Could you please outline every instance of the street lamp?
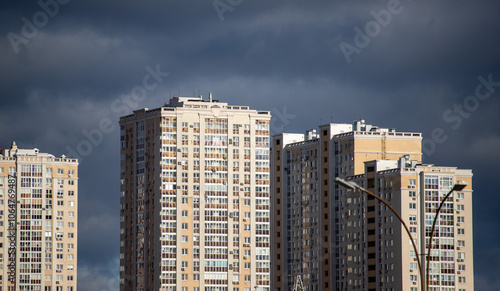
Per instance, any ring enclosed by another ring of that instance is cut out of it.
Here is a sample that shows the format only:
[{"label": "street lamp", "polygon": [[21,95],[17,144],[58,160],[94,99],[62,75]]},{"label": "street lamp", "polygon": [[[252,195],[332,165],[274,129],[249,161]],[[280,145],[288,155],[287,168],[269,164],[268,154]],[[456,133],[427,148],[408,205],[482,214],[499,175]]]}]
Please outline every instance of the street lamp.
[{"label": "street lamp", "polygon": [[418,266],[421,282],[421,289],[425,288],[424,287],[424,278],[422,274],[421,262],[419,257],[417,248],[414,240],[406,224],[398,213],[392,207],[389,203],[380,197],[369,191],[361,187],[355,183],[350,181],[347,181],[336,176],[335,182],[343,186],[348,189],[354,190],[360,190],[368,195],[373,197],[381,202],[385,205],[394,213],[401,223],[405,229],[412,243],[412,245],[416,255]]},{"label": "street lamp", "polygon": [[432,247],[432,241],[434,233],[436,223],[441,209],[444,204],[444,203],[454,190],[455,191],[460,191],[464,189],[467,185],[468,184],[463,181],[458,181],[442,200],[436,212],[435,217],[433,221],[428,248],[427,250],[426,263],[426,290],[430,289],[429,288],[429,270],[430,254]]}]

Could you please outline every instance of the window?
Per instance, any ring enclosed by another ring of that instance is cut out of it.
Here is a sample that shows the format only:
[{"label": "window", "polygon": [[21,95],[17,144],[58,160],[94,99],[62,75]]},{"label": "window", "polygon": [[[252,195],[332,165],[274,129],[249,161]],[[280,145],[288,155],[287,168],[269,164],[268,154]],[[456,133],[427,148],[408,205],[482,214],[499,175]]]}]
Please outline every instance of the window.
[{"label": "window", "polygon": [[464,199],[464,193],[462,192],[458,192],[457,195],[457,199]]},{"label": "window", "polygon": [[409,179],[409,185],[412,186],[416,186],[416,179]]},{"label": "window", "polygon": [[68,190],[68,196],[74,196],[74,191],[70,190],[69,192]]},{"label": "window", "polygon": [[416,203],[409,203],[409,208],[412,209],[416,209]]},{"label": "window", "polygon": [[182,255],[188,255],[188,249],[186,248],[182,248]]},{"label": "window", "polygon": [[463,260],[465,259],[465,253],[463,252],[458,252],[457,258]]},{"label": "window", "polygon": [[188,236],[182,236],[181,240],[183,241],[181,242],[188,242]]},{"label": "window", "polygon": [[245,275],[244,277],[244,281],[249,282],[251,281],[251,275]]},{"label": "window", "polygon": [[459,228],[458,227],[457,233],[460,235],[464,235],[465,233],[465,229]]},{"label": "window", "polygon": [[244,230],[246,231],[250,231],[250,225],[249,224],[245,224],[244,226]]},{"label": "window", "polygon": [[410,215],[409,217],[409,221],[412,222],[416,222],[417,220],[417,219],[416,215]]},{"label": "window", "polygon": [[415,198],[416,196],[416,191],[409,191],[409,197],[411,198]]},{"label": "window", "polygon": [[250,269],[251,265],[251,263],[249,262],[245,262],[244,265],[245,270],[246,269]]},{"label": "window", "polygon": [[188,228],[188,223],[182,223],[182,228],[183,230],[187,230]]},{"label": "window", "polygon": [[457,211],[464,211],[464,205],[462,205],[458,204],[457,207]]},{"label": "window", "polygon": [[58,167],[57,172],[57,174],[61,174],[60,175],[64,174],[64,169],[59,169]]},{"label": "window", "polygon": [[410,234],[411,233],[416,233],[417,232],[417,228],[415,227],[409,227]]},{"label": "window", "polygon": [[187,217],[188,215],[188,211],[186,210],[182,210],[181,215],[182,213],[182,217]]},{"label": "window", "polygon": [[460,223],[464,223],[465,219],[465,217],[459,216],[457,216],[457,222]]}]

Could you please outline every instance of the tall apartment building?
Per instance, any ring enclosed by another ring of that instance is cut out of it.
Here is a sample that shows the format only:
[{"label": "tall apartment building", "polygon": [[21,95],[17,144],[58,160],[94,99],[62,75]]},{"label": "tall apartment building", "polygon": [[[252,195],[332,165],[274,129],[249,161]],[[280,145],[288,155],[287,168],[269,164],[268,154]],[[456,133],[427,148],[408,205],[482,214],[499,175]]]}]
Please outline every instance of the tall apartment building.
[{"label": "tall apartment building", "polygon": [[48,153],[40,153],[38,149],[19,149],[14,142],[10,149],[3,150],[0,155],[0,234],[0,290],[13,290],[70,291],[77,290],[77,270],[78,184],[78,160],[64,157],[57,158]]},{"label": "tall apartment building", "polygon": [[121,117],[121,181],[120,290],[171,290],[194,291],[239,290],[243,291],[270,290],[269,162],[269,130],[270,112],[252,110],[245,106],[230,106],[226,103],[194,97],[174,97],[165,106],[151,110],[147,109],[137,110],[133,114]]},{"label": "tall apartment building", "polygon": [[367,124],[362,119],[350,124],[332,124],[320,125],[318,133],[315,129],[304,134],[280,134],[273,136],[272,159],[272,219],[273,223],[272,252],[273,264],[271,272],[273,290],[290,290],[299,276],[307,290],[344,290],[347,283],[342,277],[343,267],[340,244],[342,238],[341,231],[344,226],[340,210],[341,190],[334,180],[337,176],[342,178],[364,173],[364,161],[395,159],[407,154],[412,160],[421,161],[421,142],[422,138],[420,133],[397,132],[393,129],[381,128]]},{"label": "tall apartment building", "polygon": [[[468,185],[462,190],[453,192],[441,209],[434,234],[430,260],[430,291],[474,291],[473,263],[472,208],[472,171],[448,167],[440,167],[429,164],[420,164],[406,156],[396,160],[378,160],[366,162],[364,173],[347,178],[387,201],[403,219],[415,241],[422,264],[424,277],[427,250],[433,221],[440,203],[457,182],[464,182]],[[340,204],[340,218],[343,222],[339,244],[341,266],[341,288],[361,290],[422,290],[420,280],[417,258],[408,235],[398,219],[386,206],[380,203],[372,197],[342,189],[343,194]]]}]

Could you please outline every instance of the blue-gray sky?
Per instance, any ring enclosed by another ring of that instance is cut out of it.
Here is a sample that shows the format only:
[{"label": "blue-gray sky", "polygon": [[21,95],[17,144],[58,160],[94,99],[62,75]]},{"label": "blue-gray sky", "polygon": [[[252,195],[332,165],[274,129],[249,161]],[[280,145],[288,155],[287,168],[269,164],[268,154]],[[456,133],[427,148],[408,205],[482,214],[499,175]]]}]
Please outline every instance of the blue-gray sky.
[{"label": "blue-gray sky", "polygon": [[302,132],[321,123],[335,122],[346,123],[362,118],[370,124],[424,133],[425,162],[474,169],[474,244],[476,290],[496,290],[500,284],[500,233],[495,228],[500,222],[497,210],[500,200],[497,189],[500,139],[499,1],[293,1],[255,1],[233,0],[198,1],[152,1],[42,0],[38,1],[2,1],[0,7],[0,146],[9,146],[14,139],[21,147],[36,147],[45,152],[80,156],[79,223],[79,291],[118,290],[119,222],[119,116],[141,107],[157,108],[173,95],[191,96],[213,92],[214,98],[236,105],[246,105],[273,113],[273,132]]}]

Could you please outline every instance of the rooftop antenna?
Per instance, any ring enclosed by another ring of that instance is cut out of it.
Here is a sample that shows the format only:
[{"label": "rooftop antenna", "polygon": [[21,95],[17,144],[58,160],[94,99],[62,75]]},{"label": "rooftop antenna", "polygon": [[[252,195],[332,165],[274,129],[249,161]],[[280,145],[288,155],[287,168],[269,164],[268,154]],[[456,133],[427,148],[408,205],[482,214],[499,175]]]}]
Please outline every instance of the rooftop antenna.
[{"label": "rooftop antenna", "polygon": [[211,104],[212,100],[212,94],[210,91],[209,96],[209,101]]}]

